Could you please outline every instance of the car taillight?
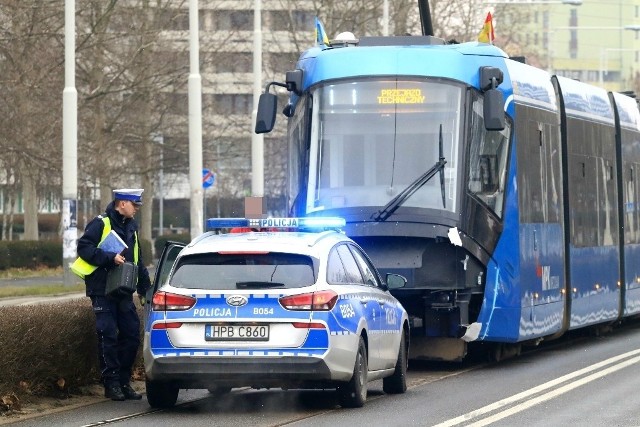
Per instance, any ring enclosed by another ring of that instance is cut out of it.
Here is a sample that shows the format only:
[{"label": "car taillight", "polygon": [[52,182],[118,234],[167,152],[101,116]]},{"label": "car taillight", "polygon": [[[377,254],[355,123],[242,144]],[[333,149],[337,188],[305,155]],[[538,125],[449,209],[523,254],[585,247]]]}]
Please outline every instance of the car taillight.
[{"label": "car taillight", "polygon": [[325,325],[321,323],[317,322],[293,322],[292,324],[294,328],[301,329],[326,329]]},{"label": "car taillight", "polygon": [[324,291],[308,293],[283,297],[279,299],[280,304],[286,309],[291,310],[309,311],[313,310],[320,311],[329,311],[335,306],[338,296],[336,292],[329,290]]},{"label": "car taillight", "polygon": [[190,309],[196,303],[196,299],[192,297],[164,292],[163,290],[154,294],[152,301],[152,309],[155,311],[182,311]]},{"label": "car taillight", "polygon": [[154,324],[152,329],[157,330],[176,329],[181,327],[183,323],[181,322],[159,322]]}]

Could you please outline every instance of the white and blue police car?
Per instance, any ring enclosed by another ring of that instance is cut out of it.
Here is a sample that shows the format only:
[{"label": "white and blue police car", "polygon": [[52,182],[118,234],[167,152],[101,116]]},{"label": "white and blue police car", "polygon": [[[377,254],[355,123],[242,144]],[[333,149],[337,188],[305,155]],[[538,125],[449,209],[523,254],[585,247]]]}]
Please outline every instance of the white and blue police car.
[{"label": "white and blue police car", "polygon": [[208,228],[231,228],[231,233],[219,234],[209,231],[186,245],[168,241],[157,269],[153,288],[149,290],[145,310],[144,357],[147,399],[151,407],[170,407],[175,405],[180,389],[207,389],[212,393],[228,392],[235,387],[271,388],[336,388],[341,406],[361,407],[367,398],[367,382],[383,378],[383,390],[388,393],[403,393],[406,389],[409,337],[408,315],[401,304],[389,293],[389,289],[405,286],[406,278],[391,273],[383,280],[363,250],[352,240],[340,232],[326,228],[344,226],[344,220],[337,218],[296,218],[228,219],[208,219]]}]

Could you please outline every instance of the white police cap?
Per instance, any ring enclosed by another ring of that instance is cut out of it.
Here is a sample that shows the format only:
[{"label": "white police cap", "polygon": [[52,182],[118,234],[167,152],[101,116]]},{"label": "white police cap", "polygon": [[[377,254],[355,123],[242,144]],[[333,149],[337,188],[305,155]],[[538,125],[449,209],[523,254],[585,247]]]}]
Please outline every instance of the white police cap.
[{"label": "white police cap", "polygon": [[144,191],[144,189],[117,189],[113,191],[114,199],[119,200],[129,200],[138,205],[142,205],[142,194]]}]

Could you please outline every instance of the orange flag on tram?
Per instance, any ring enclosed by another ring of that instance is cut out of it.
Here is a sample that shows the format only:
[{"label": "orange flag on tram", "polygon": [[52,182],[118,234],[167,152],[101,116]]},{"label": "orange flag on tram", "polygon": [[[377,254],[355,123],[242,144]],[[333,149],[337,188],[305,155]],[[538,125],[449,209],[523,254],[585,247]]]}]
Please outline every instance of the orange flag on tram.
[{"label": "orange flag on tram", "polygon": [[493,44],[493,41],[495,38],[491,12],[489,12],[486,18],[482,29],[478,36],[478,41],[480,42]]}]

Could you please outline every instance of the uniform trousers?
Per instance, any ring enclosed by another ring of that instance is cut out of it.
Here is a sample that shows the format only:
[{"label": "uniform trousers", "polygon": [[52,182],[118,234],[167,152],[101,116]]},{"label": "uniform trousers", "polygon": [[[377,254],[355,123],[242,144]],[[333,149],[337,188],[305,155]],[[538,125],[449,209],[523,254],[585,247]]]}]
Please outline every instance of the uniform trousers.
[{"label": "uniform trousers", "polygon": [[105,386],[129,384],[140,342],[140,322],[132,296],[127,295],[116,298],[108,296],[97,296],[90,296],[96,320],[96,329],[98,341],[98,354],[102,380]]}]

